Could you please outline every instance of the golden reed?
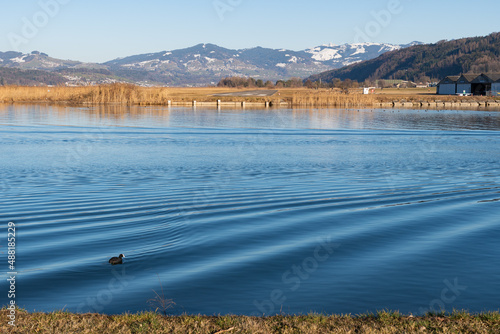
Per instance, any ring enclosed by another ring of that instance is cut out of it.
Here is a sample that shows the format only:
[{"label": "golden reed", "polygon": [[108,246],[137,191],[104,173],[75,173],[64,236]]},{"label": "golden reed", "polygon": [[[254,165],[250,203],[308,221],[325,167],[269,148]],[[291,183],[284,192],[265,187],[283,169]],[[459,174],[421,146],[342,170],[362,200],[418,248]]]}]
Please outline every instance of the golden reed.
[{"label": "golden reed", "polygon": [[299,91],[292,94],[290,103],[294,106],[321,107],[335,106],[336,107],[351,107],[372,106],[376,101],[374,95],[365,95],[357,93],[344,94],[339,92],[329,91],[322,90],[324,91]]},{"label": "golden reed", "polygon": [[6,86],[0,87],[0,102],[10,103],[19,102],[38,102],[71,103],[104,104],[108,103],[128,105],[162,105],[168,103],[168,96],[166,88],[157,87],[151,88],[125,84],[111,84],[109,85],[73,87],[35,87],[13,86]]}]

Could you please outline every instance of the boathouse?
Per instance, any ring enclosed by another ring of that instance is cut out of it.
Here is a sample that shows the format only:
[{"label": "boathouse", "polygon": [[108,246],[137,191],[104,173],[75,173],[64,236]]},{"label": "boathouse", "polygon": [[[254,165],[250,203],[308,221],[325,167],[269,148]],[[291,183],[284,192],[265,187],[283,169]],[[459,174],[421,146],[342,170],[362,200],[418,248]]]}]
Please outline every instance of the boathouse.
[{"label": "boathouse", "polygon": [[500,96],[500,74],[495,74],[490,76],[493,82],[492,85],[491,92],[493,96]]},{"label": "boathouse", "polygon": [[457,82],[460,77],[461,76],[448,76],[442,80],[438,83],[437,92],[438,95],[455,95],[457,92]]},{"label": "boathouse", "polygon": [[473,95],[487,95],[487,92],[491,91],[492,81],[487,75],[483,74],[482,74],[478,76],[472,81],[472,91]]},{"label": "boathouse", "polygon": [[477,75],[463,74],[462,74],[457,81],[457,93],[460,94],[471,94],[472,92],[472,82],[475,78],[476,80]]},{"label": "boathouse", "polygon": [[442,95],[469,94],[478,95],[494,95],[496,96],[500,94],[500,74],[483,74],[485,73],[479,75],[463,74],[459,76],[448,76],[438,83],[437,94]]}]

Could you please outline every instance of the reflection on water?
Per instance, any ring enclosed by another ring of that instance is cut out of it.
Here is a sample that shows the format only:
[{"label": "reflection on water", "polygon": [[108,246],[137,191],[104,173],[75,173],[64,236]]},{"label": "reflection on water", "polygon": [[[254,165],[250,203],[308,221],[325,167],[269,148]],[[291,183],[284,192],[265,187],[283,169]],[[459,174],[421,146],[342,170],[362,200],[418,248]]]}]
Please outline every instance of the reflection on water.
[{"label": "reflection on water", "polygon": [[[161,279],[167,297],[177,302],[173,313],[240,314],[329,312],[334,313],[357,313],[387,309],[419,313],[438,307],[483,311],[498,309],[500,267],[493,265],[500,256],[498,211],[500,203],[499,143],[500,113],[474,111],[282,109],[242,110],[106,106],[92,108],[30,105],[0,105],[0,130],[1,222],[15,221],[18,228],[18,304],[30,310],[68,309],[72,311],[114,313],[147,310]],[[126,256],[123,266],[110,267],[106,260],[123,252]],[[457,286],[455,298],[442,299],[442,291],[452,285]],[[7,253],[0,251],[4,262]]]},{"label": "reflection on water", "polygon": [[[0,119],[4,124],[24,122],[31,124],[75,126],[100,125],[143,127],[168,127],[172,126],[193,127],[243,127],[272,128],[337,129],[393,129],[397,130],[408,129],[439,130],[498,130],[500,126],[499,112],[491,111],[391,109],[255,109],[177,108],[111,105],[94,106],[71,108],[59,105],[16,105],[0,104]],[[244,113],[244,117],[233,117]]]}]

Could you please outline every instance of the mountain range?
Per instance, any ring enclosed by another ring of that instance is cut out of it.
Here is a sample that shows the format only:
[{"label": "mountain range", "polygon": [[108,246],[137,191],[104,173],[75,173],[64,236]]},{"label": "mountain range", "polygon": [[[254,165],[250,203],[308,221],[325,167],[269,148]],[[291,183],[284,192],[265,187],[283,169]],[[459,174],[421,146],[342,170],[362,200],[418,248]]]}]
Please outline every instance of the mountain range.
[{"label": "mountain range", "polygon": [[29,54],[17,52],[0,52],[0,84],[58,84],[77,85],[119,82],[128,82],[145,85],[190,86],[216,84],[222,77],[241,76],[273,81],[295,77],[303,78],[319,73],[376,58],[385,53],[422,44],[415,42],[407,45],[401,45],[378,43],[363,43],[338,45],[328,44],[300,51],[264,48],[260,47],[236,50],[224,48],[213,44],[200,44],[189,48],[130,56],[101,63],[91,63],[53,58],[42,52],[34,51]]}]

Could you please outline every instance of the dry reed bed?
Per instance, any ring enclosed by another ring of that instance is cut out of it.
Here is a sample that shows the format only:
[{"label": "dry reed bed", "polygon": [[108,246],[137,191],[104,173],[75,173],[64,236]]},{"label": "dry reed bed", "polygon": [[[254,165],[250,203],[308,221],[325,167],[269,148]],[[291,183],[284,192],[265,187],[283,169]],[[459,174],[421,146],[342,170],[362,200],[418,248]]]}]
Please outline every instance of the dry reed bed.
[{"label": "dry reed bed", "polygon": [[0,102],[9,103],[63,103],[101,105],[110,104],[143,106],[148,105],[167,105],[168,101],[189,103],[193,101],[214,103],[218,100],[225,102],[254,102],[259,103],[270,102],[275,106],[279,106],[283,103],[290,106],[305,107],[373,107],[376,103],[393,102],[482,102],[496,100],[500,102],[500,98],[486,97],[471,97],[441,96],[425,93],[417,94],[410,90],[406,93],[398,91],[397,94],[378,94],[362,95],[359,90],[352,90],[348,95],[336,90],[327,89],[313,90],[304,88],[288,89],[280,89],[278,93],[270,97],[239,97],[235,96],[221,97],[216,97],[212,94],[227,92],[237,92],[249,89],[234,89],[210,87],[200,88],[141,87],[129,84],[112,84],[110,85],[75,87],[35,87],[13,86],[0,86]]},{"label": "dry reed bed", "polygon": [[109,85],[77,87],[34,87],[12,86],[0,87],[0,102],[9,103],[43,102],[56,103],[91,104],[97,105],[102,104],[139,105],[167,105],[168,101],[177,102],[191,102],[195,100],[201,102],[215,102],[219,100],[226,102],[255,102],[259,103],[270,102],[276,106],[285,103],[297,106],[336,106],[340,107],[367,106],[373,105],[374,100],[373,96],[367,96],[359,94],[344,94],[328,90],[308,90],[304,89],[286,90],[270,97],[239,97],[235,96],[223,97],[211,96],[217,93],[230,91],[236,92],[242,89],[212,88],[170,88],[154,87],[150,88],[124,84],[113,84]]},{"label": "dry reed bed", "polygon": [[299,91],[293,94],[289,103],[294,106],[317,107],[325,107],[329,106],[342,107],[350,107],[373,106],[376,101],[373,95],[364,95],[355,93],[347,94],[326,90],[319,90],[317,91]]},{"label": "dry reed bed", "polygon": [[164,316],[154,313],[128,314],[116,316],[111,316],[96,314],[74,314],[66,312],[42,313],[29,313],[21,310],[17,311],[17,327],[12,327],[7,324],[7,309],[0,310],[0,316],[3,320],[0,324],[0,333],[99,333],[103,334],[112,333],[116,334],[143,333],[282,333],[435,333],[500,333],[500,313],[487,313],[476,315],[471,315],[465,312],[457,312],[450,315],[430,315],[423,317],[411,317],[403,316],[396,312],[380,312],[375,315],[369,314],[356,317],[348,316],[330,316],[320,315],[257,317],[233,316]]},{"label": "dry reed bed", "polygon": [[0,87],[0,101],[9,103],[20,102],[39,102],[80,103],[99,104],[112,103],[128,105],[162,105],[168,103],[168,94],[166,88],[147,88],[124,84],[113,84],[111,85],[76,87],[36,87],[10,86]]},{"label": "dry reed bed", "polygon": [[0,87],[0,102],[9,103],[43,102],[50,103],[99,104],[144,105],[167,105],[168,101],[177,102],[191,102],[195,100],[202,102],[215,102],[219,100],[230,102],[240,102],[244,100],[248,102],[258,102],[273,101],[273,99],[267,99],[255,97],[246,98],[238,97],[216,97],[211,95],[228,91],[228,89],[214,88],[177,88],[155,87],[141,87],[129,84],[112,84],[110,85],[71,87],[36,87],[14,86],[4,86]]}]

